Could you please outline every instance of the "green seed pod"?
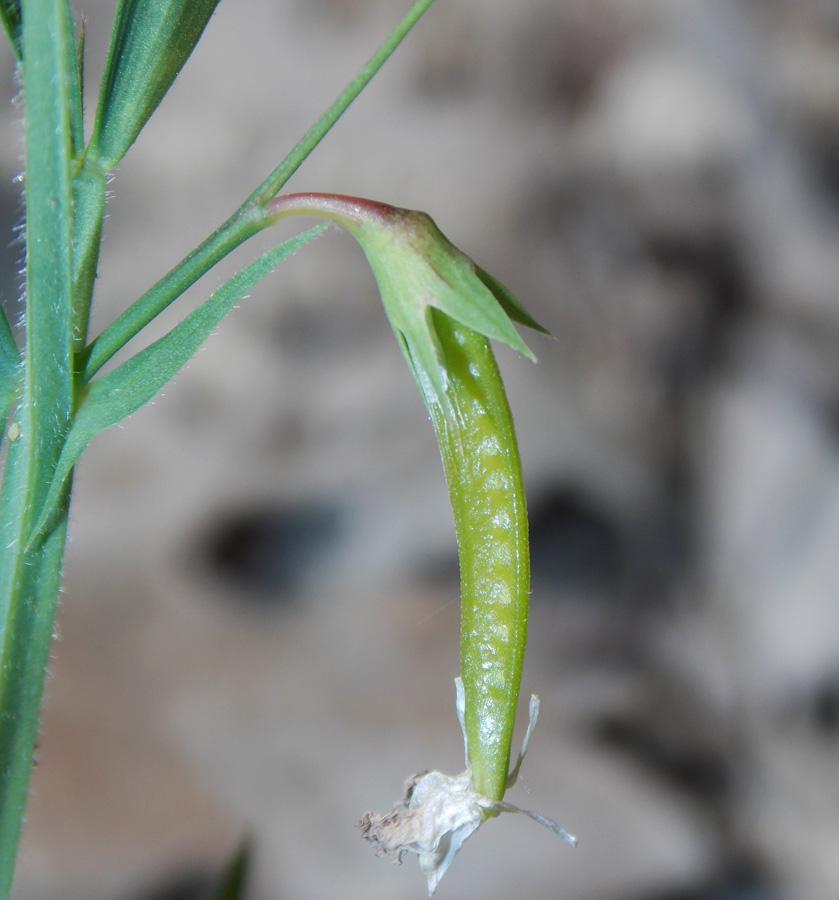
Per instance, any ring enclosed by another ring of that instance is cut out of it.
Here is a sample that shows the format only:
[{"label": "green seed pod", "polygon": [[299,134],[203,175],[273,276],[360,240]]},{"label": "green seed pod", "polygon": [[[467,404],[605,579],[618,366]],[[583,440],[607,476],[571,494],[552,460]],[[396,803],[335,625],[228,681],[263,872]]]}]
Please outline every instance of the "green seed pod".
[{"label": "green seed pod", "polygon": [[474,791],[492,800],[502,800],[506,789],[512,739],[527,632],[530,573],[526,505],[519,455],[509,407],[494,356],[486,338],[434,310],[432,314],[448,377],[444,400],[427,402],[439,442],[455,520],[460,563],[461,591],[461,672],[465,693],[465,730]]}]

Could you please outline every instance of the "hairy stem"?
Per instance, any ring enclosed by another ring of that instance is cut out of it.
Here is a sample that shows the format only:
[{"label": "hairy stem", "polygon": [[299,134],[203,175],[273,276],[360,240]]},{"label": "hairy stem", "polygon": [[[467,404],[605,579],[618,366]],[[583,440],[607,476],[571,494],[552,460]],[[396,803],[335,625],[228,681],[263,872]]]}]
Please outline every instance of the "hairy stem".
[{"label": "hairy stem", "polygon": [[69,71],[75,64],[74,38],[65,0],[26,0],[22,7],[23,82],[25,91],[26,256],[27,335],[22,395],[10,434],[0,506],[0,774],[0,900],[9,896],[30,773],[65,540],[66,510],[49,533],[29,550],[24,541],[46,496],[72,412],[72,199],[70,174],[71,140]]}]

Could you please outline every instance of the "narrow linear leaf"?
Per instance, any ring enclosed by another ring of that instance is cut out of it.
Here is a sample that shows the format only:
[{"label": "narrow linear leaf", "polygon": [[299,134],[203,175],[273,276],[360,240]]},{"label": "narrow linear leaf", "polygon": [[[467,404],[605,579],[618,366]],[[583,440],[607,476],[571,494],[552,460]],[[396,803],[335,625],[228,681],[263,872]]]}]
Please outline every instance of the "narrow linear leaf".
[{"label": "narrow linear leaf", "polygon": [[74,466],[89,442],[97,433],[123,420],[146,404],[190,359],[234,305],[261,279],[272,271],[276,266],[325,229],[324,225],[316,226],[268,251],[228,281],[168,333],[129,359],[114,370],[90,383],[75,416],[59,459],[51,486],[37,522],[29,538],[29,544],[48,529],[65,493],[64,486]]},{"label": "narrow linear leaf", "polygon": [[224,872],[218,889],[214,896],[213,900],[244,900],[248,870],[250,865],[251,843],[249,836],[245,836],[236,854],[227,866]]},{"label": "narrow linear leaf", "polygon": [[106,191],[107,176],[86,164],[73,177],[74,228],[73,243],[73,327],[74,348],[77,352],[84,348],[88,331],[90,308],[98,266]]},{"label": "narrow linear leaf", "polygon": [[20,0],[0,0],[0,21],[10,41],[13,50],[19,62],[22,58],[21,41],[21,23]]},{"label": "narrow linear leaf", "polygon": [[0,308],[0,433],[1,433],[11,408],[15,401],[20,383],[20,357],[10,324],[4,311]]},{"label": "narrow linear leaf", "polygon": [[109,170],[121,159],[161,101],[195,47],[220,0],[121,0],[116,12],[89,153],[105,171]]},{"label": "narrow linear leaf", "polygon": [[53,629],[53,619],[66,531],[66,520],[57,519],[52,530],[39,545],[28,551],[23,546],[46,496],[71,417],[73,371],[70,336],[72,206],[70,175],[72,144],[70,117],[71,96],[65,77],[74,55],[74,38],[67,19],[67,0],[26,0],[21,6],[22,73],[24,108],[26,212],[26,346],[20,402],[4,463],[3,487],[0,495],[0,751],[0,899],[10,894],[37,733],[39,709]]},{"label": "narrow linear leaf", "polygon": [[21,358],[14,336],[12,328],[5,311],[0,305],[0,384],[4,379],[5,373],[16,369],[20,362]]},{"label": "narrow linear leaf", "polygon": [[16,524],[23,534],[28,531],[48,491],[48,486],[70,423],[73,406],[73,367],[71,333],[72,261],[73,217],[71,175],[71,92],[67,77],[75,62],[75,38],[66,0],[27,0],[23,6],[24,89],[25,105],[26,265],[26,336],[24,390],[22,404],[26,411],[19,425],[27,434],[31,456],[27,458],[29,505],[26,523]]},{"label": "narrow linear leaf", "polygon": [[[65,74],[70,91],[71,113],[71,128],[73,156],[78,159],[84,152],[84,117],[83,95],[84,81],[83,72],[85,45],[85,30],[82,22],[75,44],[76,53],[73,57],[67,59],[67,70]],[[75,22],[70,0],[66,1],[64,9],[65,26],[72,34],[75,29]]]}]

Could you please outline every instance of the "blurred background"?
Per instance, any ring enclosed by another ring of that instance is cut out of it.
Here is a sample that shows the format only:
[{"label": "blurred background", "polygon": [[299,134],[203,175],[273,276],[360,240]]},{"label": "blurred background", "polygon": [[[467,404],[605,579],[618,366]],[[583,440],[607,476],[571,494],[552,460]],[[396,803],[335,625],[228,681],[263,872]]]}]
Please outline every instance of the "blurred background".
[{"label": "blurred background", "polygon": [[[575,852],[528,819],[506,816],[480,830],[451,868],[438,897],[588,900],[822,900],[839,896],[839,31],[839,6],[830,0],[441,0],[288,187],[365,195],[430,212],[452,240],[507,284],[557,339],[528,336],[539,365],[498,348],[521,443],[534,541],[531,634],[521,691],[541,694],[542,714],[513,802],[556,819],[581,839]],[[256,900],[423,898],[426,886],[413,858],[397,869],[378,860],[353,826],[367,809],[389,812],[407,775],[430,768],[459,773],[463,757],[452,680],[458,671],[458,569],[450,510],[432,430],[383,314],[361,251],[334,228],[283,266],[233,312],[192,363],[152,405],[94,441],[78,468],[62,601],[17,884],[18,900],[201,900],[247,828],[256,842],[250,896]],[[100,329],[239,205],[325,107],[398,19],[407,3],[384,0],[230,0],[221,4],[192,60],[114,177],[93,326]],[[2,107],[0,216],[9,228],[20,221],[21,130],[16,107]],[[303,224],[294,222],[257,237],[149,330],[159,335],[245,261]],[[90,113],[104,59],[114,2],[85,0]],[[17,318],[20,244],[2,246],[2,300]],[[17,91],[7,47],[0,58],[5,94]]]}]

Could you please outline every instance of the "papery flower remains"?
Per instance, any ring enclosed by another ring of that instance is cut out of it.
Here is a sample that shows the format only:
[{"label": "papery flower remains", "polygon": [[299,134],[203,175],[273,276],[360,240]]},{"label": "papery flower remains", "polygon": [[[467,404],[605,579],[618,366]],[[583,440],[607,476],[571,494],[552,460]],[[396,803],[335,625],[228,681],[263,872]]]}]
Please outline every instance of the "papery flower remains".
[{"label": "papery flower remains", "polygon": [[[492,800],[474,791],[469,763],[468,741],[464,723],[464,691],[462,679],[456,678],[456,707],[464,739],[466,770],[457,776],[451,776],[435,771],[415,775],[407,780],[401,804],[386,815],[367,812],[359,824],[364,837],[374,846],[379,857],[400,865],[406,853],[417,854],[420,867],[427,880],[429,896],[433,895],[440,881],[464,843],[486,820],[503,812],[522,813],[547,827],[572,846],[576,846],[577,840],[553,821],[534,812],[521,809],[503,800]],[[516,782],[539,711],[539,698],[533,694],[530,703],[530,719],[516,766],[508,776],[508,788]]]}]

